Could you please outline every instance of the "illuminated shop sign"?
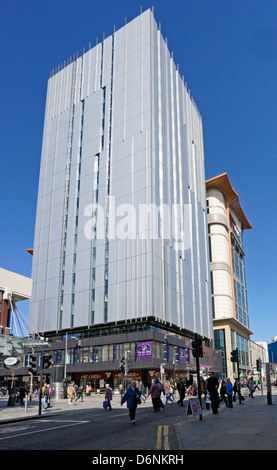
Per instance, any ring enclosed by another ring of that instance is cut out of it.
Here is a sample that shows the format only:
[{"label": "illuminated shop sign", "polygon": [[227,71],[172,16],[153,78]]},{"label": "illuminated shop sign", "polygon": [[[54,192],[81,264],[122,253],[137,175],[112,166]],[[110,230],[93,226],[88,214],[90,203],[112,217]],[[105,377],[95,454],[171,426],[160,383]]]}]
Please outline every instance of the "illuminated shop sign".
[{"label": "illuminated shop sign", "polygon": [[179,348],[179,361],[182,362],[189,363],[190,361],[189,349],[181,348]]},{"label": "illuminated shop sign", "polygon": [[144,342],[137,342],[137,357],[138,359],[145,358],[152,358],[152,341],[146,341]]}]

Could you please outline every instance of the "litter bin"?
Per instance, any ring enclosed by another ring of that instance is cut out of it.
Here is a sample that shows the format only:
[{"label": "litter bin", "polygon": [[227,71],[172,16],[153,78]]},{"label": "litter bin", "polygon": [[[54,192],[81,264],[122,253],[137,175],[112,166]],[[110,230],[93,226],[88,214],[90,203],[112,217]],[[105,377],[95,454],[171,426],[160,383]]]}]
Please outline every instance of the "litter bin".
[{"label": "litter bin", "polygon": [[15,406],[15,400],[16,396],[15,391],[14,389],[11,389],[9,394],[9,398],[8,401],[7,406]]}]

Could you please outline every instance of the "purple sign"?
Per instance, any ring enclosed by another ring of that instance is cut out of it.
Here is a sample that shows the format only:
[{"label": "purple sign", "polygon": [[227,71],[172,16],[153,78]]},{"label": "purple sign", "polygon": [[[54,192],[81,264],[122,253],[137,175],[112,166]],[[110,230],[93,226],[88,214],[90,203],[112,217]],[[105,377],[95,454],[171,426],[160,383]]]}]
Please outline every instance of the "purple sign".
[{"label": "purple sign", "polygon": [[152,341],[148,341],[144,342],[138,342],[137,345],[137,358],[152,358]]},{"label": "purple sign", "polygon": [[184,362],[188,363],[189,361],[189,349],[179,348],[179,360],[180,362]]}]

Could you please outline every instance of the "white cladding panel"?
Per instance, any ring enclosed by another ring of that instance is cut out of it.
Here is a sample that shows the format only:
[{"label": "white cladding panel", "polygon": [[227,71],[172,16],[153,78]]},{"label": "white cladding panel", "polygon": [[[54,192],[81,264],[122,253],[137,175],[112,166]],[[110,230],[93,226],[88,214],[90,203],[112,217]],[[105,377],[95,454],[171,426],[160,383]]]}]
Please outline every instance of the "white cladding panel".
[{"label": "white cladding panel", "polygon": [[[34,247],[33,272],[33,291],[30,309],[31,321],[40,332],[153,316],[157,319],[209,338],[213,338],[210,301],[203,140],[201,118],[176,67],[151,11],[147,10],[131,22],[52,76],[48,83]],[[160,210],[165,204],[170,213],[156,211],[153,217],[145,214],[145,205],[151,204]],[[173,205],[181,207],[178,220],[171,217]],[[105,237],[108,221],[110,225],[109,239]],[[150,221],[155,225],[155,239],[151,239],[153,231]],[[97,234],[97,240],[92,240],[93,229]],[[176,237],[180,226],[183,236]]]}]

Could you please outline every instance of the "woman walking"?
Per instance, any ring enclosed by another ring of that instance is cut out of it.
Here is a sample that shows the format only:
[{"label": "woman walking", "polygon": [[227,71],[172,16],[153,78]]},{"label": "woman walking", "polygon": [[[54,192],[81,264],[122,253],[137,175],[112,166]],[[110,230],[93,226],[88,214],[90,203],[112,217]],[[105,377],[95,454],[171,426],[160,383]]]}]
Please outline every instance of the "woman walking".
[{"label": "woman walking", "polygon": [[135,418],[137,406],[137,404],[140,404],[140,392],[136,386],[136,381],[132,381],[130,386],[127,389],[121,401],[121,406],[126,400],[127,402],[127,407],[129,411],[130,420],[132,424],[135,424]]},{"label": "woman walking", "polygon": [[164,388],[165,393],[166,397],[166,401],[165,404],[167,404],[169,399],[174,405],[172,390],[172,389],[171,385],[169,381],[166,381]]},{"label": "woman walking", "polygon": [[149,392],[147,396],[151,395],[154,412],[157,412],[161,410],[160,390],[160,388],[155,379],[153,379],[152,382]]},{"label": "woman walking", "polygon": [[219,404],[223,401],[224,401],[226,406],[228,406],[228,404],[226,394],[226,381],[223,379],[222,379],[220,391],[220,397]]},{"label": "woman walking", "polygon": [[[112,410],[111,403],[113,392],[112,388],[110,387],[108,383],[106,383],[105,397],[105,400],[109,401],[108,402],[108,406],[110,411]],[[107,408],[106,409],[107,411]]]}]

